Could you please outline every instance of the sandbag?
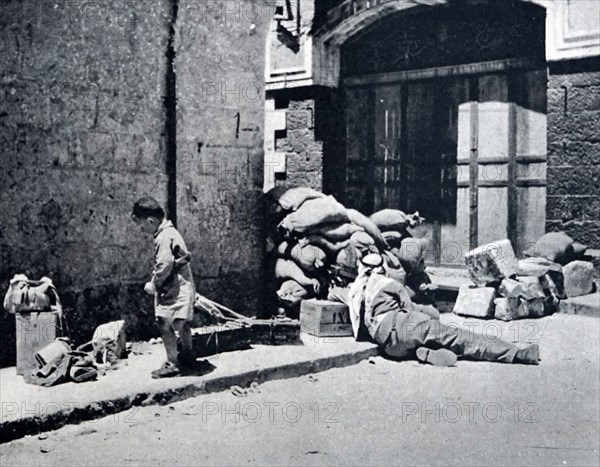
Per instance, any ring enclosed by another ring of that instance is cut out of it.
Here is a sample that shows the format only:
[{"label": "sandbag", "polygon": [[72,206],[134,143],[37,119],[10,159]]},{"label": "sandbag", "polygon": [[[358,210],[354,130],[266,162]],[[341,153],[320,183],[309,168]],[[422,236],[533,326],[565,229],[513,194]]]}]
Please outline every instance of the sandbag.
[{"label": "sandbag", "polygon": [[358,262],[359,256],[357,251],[352,245],[348,245],[343,249],[338,252],[335,263],[336,263],[337,273],[342,275],[343,277],[347,277],[354,278],[358,273]]},{"label": "sandbag", "polygon": [[[524,255],[528,257],[542,257],[562,265],[566,264],[575,258],[574,242],[572,238],[563,232],[550,232],[539,238],[535,245],[525,251]],[[582,248],[581,244],[577,244],[577,249],[580,254]]]},{"label": "sandbag", "polygon": [[403,232],[393,231],[388,231],[383,233],[383,237],[390,246],[390,248],[400,248],[402,240],[407,237],[408,231]]},{"label": "sandbag", "polygon": [[375,244],[381,251],[389,249],[390,247],[386,241],[382,233],[374,222],[366,216],[360,212],[354,209],[347,209],[348,216],[351,222],[363,228],[366,233],[374,240]]},{"label": "sandbag", "polygon": [[289,189],[279,196],[278,203],[285,211],[295,211],[299,209],[305,201],[327,197],[322,193],[309,187],[294,187]]},{"label": "sandbag", "polygon": [[359,257],[356,250],[352,245],[348,245],[348,246],[338,252],[336,259],[336,264],[342,267],[344,267],[350,270],[356,270]]},{"label": "sandbag", "polygon": [[278,245],[277,250],[277,255],[282,258],[291,259],[304,271],[313,272],[323,267],[327,260],[327,255],[322,249],[317,246],[309,244],[292,244],[285,241]]},{"label": "sandbag", "polygon": [[402,268],[401,263],[399,259],[396,255],[389,251],[385,251],[381,254],[388,268],[394,269],[398,269]]},{"label": "sandbag", "polygon": [[317,227],[324,224],[339,223],[349,222],[348,216],[345,208],[331,196],[327,197],[307,200],[302,204],[298,210],[287,215],[279,224],[278,229],[285,238],[296,237],[313,230]]},{"label": "sandbag", "polygon": [[351,223],[329,223],[320,225],[310,231],[311,234],[319,234],[331,241],[336,242],[347,240],[355,233],[363,230],[363,228]]},{"label": "sandbag", "polygon": [[365,231],[358,231],[351,235],[349,240],[351,245],[363,253],[366,252],[370,252],[377,253],[377,248],[375,244],[375,240]]},{"label": "sandbag", "polygon": [[308,244],[313,245],[319,248],[325,252],[329,258],[334,258],[340,250],[344,248],[349,244],[350,244],[350,240],[346,240],[339,242],[331,241],[319,234],[310,234],[299,241],[299,245],[304,245]]},{"label": "sandbag", "polygon": [[283,283],[277,292],[277,295],[280,300],[294,304],[298,304],[301,300],[310,298],[315,295],[309,291],[293,280],[288,280]]},{"label": "sandbag", "polygon": [[290,260],[279,258],[276,261],[274,270],[276,278],[284,281],[292,279],[304,287],[314,291],[318,293],[320,286],[319,280],[307,277],[297,264]]},{"label": "sandbag", "polygon": [[291,188],[287,186],[276,186],[271,189],[264,194],[265,198],[268,202],[273,203],[278,203],[280,198]]},{"label": "sandbag", "polygon": [[404,232],[407,227],[415,227],[421,224],[425,220],[420,217],[418,211],[412,214],[406,214],[402,211],[394,209],[384,209],[371,215],[370,220],[378,227],[381,232],[395,231]]},{"label": "sandbag", "polygon": [[429,240],[422,238],[415,238],[409,237],[402,240],[400,248],[394,248],[390,251],[400,260],[401,265],[408,274],[417,274],[422,273],[425,269],[425,263],[424,259]]}]

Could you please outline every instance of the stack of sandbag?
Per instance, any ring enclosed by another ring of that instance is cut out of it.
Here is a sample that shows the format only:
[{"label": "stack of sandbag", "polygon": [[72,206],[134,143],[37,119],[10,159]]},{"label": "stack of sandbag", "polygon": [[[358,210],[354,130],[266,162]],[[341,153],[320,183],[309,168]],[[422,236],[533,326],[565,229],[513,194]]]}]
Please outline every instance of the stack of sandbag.
[{"label": "stack of sandbag", "polygon": [[273,242],[271,257],[273,264],[272,270],[274,275],[273,282],[277,288],[276,295],[278,304],[288,311],[297,309],[301,300],[326,296],[332,268],[336,267],[341,271],[351,275],[356,266],[356,255],[350,241],[353,234],[365,230],[352,222],[346,208],[333,197],[305,187],[277,187],[266,193],[269,235]]},{"label": "stack of sandbag", "polygon": [[384,257],[389,276],[404,283],[408,282],[418,292],[422,292],[423,284],[431,283],[426,273],[424,259],[427,240],[412,238],[407,229],[418,225],[424,220],[416,213],[408,216],[401,211],[388,209],[375,213],[370,218],[354,209],[346,208],[333,197],[306,187],[275,187],[266,194],[267,232],[272,244],[270,254],[273,264],[270,270],[275,274],[270,283],[278,305],[288,311],[297,311],[301,300],[311,298],[326,298],[330,284],[346,285],[356,277],[358,259],[371,252],[378,252]]},{"label": "stack of sandbag", "polygon": [[333,197],[306,187],[277,187],[266,193],[268,234],[273,244],[271,253],[274,293],[278,305],[289,311],[295,311],[301,300],[309,298],[326,298],[330,283],[348,283],[356,276],[358,258],[366,252],[382,250],[389,247],[378,228],[364,215],[353,209],[347,209]]},{"label": "stack of sandbag", "polygon": [[370,219],[382,233],[384,239],[390,248],[382,253],[386,261],[390,277],[397,279],[404,283],[412,294],[411,298],[416,301],[426,301],[427,293],[432,290],[431,281],[425,270],[425,256],[429,241],[424,238],[413,238],[408,229],[418,227],[424,220],[417,212],[408,215],[399,210],[391,209],[384,209],[371,215]]},{"label": "stack of sandbag", "polygon": [[552,233],[542,236],[535,245],[524,253],[525,258],[517,260],[510,241],[506,239],[481,246],[467,253],[466,260],[470,276],[476,286],[461,286],[454,309],[455,314],[485,318],[494,318],[508,321],[516,319],[541,317],[556,311],[560,300],[593,292],[593,263],[584,260],[585,246],[578,244],[562,232]]}]

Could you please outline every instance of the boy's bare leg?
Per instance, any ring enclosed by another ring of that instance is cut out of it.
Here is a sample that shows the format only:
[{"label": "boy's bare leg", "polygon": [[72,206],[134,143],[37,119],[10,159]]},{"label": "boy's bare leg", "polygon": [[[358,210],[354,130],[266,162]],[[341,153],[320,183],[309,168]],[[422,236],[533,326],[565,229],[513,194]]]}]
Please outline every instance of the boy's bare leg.
[{"label": "boy's bare leg", "polygon": [[167,360],[175,365],[178,363],[177,356],[177,337],[174,331],[174,321],[166,318],[158,317],[157,320],[158,326],[160,330],[164,345],[166,350]]},{"label": "boy's bare leg", "polygon": [[182,345],[182,354],[186,355],[186,357],[191,357],[193,354],[193,345],[192,340],[191,327],[189,321],[182,319],[177,319],[173,321],[173,326],[179,335]]}]

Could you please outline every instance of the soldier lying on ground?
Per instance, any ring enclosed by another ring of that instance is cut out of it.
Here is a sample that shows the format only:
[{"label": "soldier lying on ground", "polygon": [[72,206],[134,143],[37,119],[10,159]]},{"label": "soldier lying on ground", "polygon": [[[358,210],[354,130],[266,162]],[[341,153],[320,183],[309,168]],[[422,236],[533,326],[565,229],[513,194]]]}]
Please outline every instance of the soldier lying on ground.
[{"label": "soldier lying on ground", "polygon": [[439,314],[434,307],[414,304],[402,284],[385,276],[382,257],[378,254],[369,254],[359,261],[358,278],[346,289],[332,289],[329,298],[344,302],[349,306],[354,335],[359,340],[366,338],[375,341],[387,357],[400,360],[416,358],[420,361],[442,366],[451,366],[456,362],[457,356],[466,359],[510,363],[539,364],[539,348],[537,344],[532,344],[522,348],[497,338],[485,336],[471,332],[465,333],[457,327],[440,324]]}]

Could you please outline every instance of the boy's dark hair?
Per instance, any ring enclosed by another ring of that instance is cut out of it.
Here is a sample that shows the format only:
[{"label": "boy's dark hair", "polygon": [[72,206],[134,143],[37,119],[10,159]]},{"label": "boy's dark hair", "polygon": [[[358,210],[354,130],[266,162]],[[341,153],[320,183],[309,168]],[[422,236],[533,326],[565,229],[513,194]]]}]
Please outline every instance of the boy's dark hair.
[{"label": "boy's dark hair", "polygon": [[141,198],[136,201],[133,207],[132,215],[136,218],[141,219],[145,219],[151,217],[156,218],[160,220],[164,219],[165,215],[164,211],[158,202],[152,197],[147,196]]}]

